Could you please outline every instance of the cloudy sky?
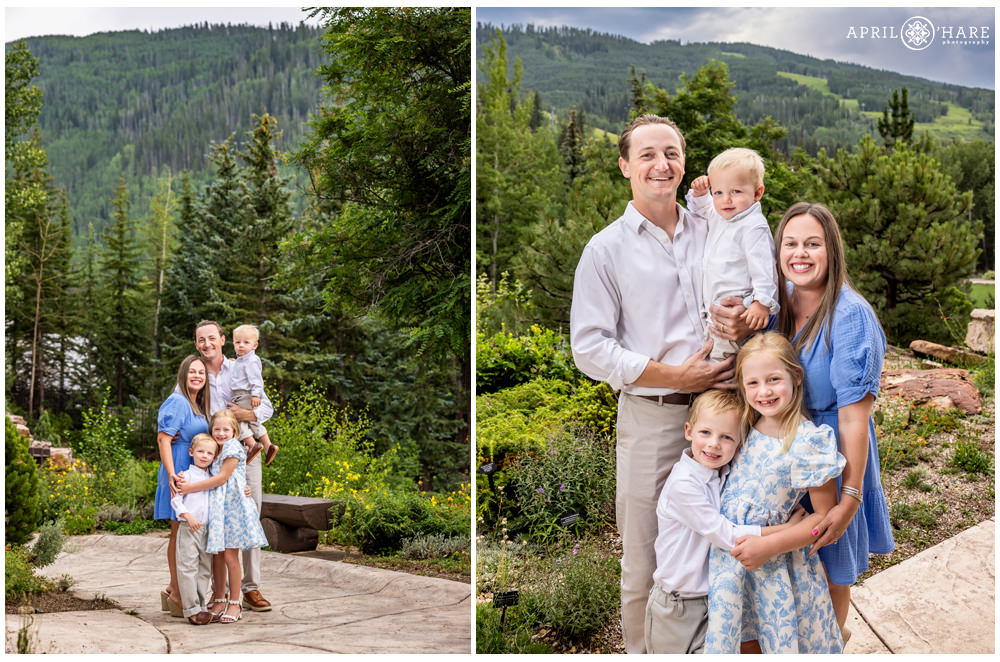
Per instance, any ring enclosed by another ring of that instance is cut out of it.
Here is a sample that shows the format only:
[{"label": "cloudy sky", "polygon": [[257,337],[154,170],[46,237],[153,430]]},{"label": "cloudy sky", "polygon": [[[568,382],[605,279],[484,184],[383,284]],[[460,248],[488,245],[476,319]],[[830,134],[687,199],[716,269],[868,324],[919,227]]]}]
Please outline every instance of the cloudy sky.
[{"label": "cloudy sky", "polygon": [[[204,22],[223,24],[247,24],[265,26],[269,23],[277,24],[286,22],[294,25],[306,20],[308,15],[298,6],[290,5],[283,7],[49,7],[5,7],[5,42],[33,36],[60,35],[84,36],[98,32],[136,29],[153,31]],[[317,20],[307,21],[316,25]]]},{"label": "cloudy sky", "polygon": [[[476,10],[476,21],[501,25],[570,26],[623,35],[644,43],[666,39],[688,42],[748,42],[787,50],[801,54],[887,69],[932,80],[994,89],[995,10],[991,7],[875,7],[779,8],[749,7],[617,8],[563,7],[556,8],[526,7],[517,8],[481,7]],[[900,39],[902,25],[914,16],[922,16],[936,27],[935,39],[925,49],[918,51],[907,48]],[[981,36],[983,27],[988,28],[988,43],[957,43],[960,27],[969,36],[972,26]],[[880,37],[888,33],[890,38],[873,39],[871,29],[863,34],[862,28],[878,27]],[[945,39],[949,28],[953,39]]]}]

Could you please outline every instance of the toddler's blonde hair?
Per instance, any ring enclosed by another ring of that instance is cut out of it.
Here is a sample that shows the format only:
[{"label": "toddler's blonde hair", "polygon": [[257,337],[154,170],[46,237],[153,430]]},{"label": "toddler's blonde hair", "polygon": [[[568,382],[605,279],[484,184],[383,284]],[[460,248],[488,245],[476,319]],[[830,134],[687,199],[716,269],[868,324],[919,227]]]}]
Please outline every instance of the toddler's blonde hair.
[{"label": "toddler's blonde hair", "polygon": [[210,434],[204,433],[199,433],[194,436],[191,441],[190,448],[192,452],[195,450],[200,443],[209,443],[216,455],[218,452],[218,444]]},{"label": "toddler's blonde hair", "polygon": [[235,340],[236,335],[242,333],[248,333],[252,335],[254,341],[257,342],[259,341],[259,332],[258,328],[254,325],[250,324],[244,324],[234,329],[233,334]]},{"label": "toddler's blonde hair", "polygon": [[736,393],[719,389],[710,389],[697,396],[693,402],[689,410],[687,422],[694,426],[702,412],[708,410],[718,413],[733,411],[740,415],[739,440],[741,445],[746,436],[748,428],[742,415],[743,404],[740,398]]},{"label": "toddler's blonde hair", "polygon": [[233,431],[233,437],[237,438],[240,432],[240,428],[238,420],[231,410],[227,408],[215,412],[212,416],[210,424],[210,431],[218,418],[225,418],[229,422]]},{"label": "toddler's blonde hair", "polygon": [[783,443],[780,453],[786,452],[794,439],[799,424],[804,420],[808,420],[809,416],[804,404],[804,392],[803,383],[804,373],[792,344],[780,333],[772,331],[758,334],[752,337],[742,346],[736,359],[735,378],[743,403],[743,416],[747,425],[752,425],[757,419],[758,413],[750,405],[746,397],[746,391],[743,382],[743,367],[747,358],[756,353],[767,353],[779,360],[793,378],[798,378],[798,384],[793,384],[792,401],[785,411],[778,415]]},{"label": "toddler's blonde hair", "polygon": [[722,152],[712,159],[707,169],[707,173],[710,179],[713,171],[734,168],[742,169],[747,175],[751,183],[756,187],[762,186],[765,170],[764,162],[756,151],[746,148],[731,148]]}]

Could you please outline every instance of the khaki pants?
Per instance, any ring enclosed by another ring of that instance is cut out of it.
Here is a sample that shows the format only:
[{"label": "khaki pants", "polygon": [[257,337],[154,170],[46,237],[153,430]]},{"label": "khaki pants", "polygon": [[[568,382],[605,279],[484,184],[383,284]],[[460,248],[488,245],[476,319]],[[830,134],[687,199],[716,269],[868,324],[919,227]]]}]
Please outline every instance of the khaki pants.
[{"label": "khaki pants", "polygon": [[[243,441],[248,438],[252,437],[258,439],[267,434],[266,428],[261,424],[255,421],[239,421],[239,440]],[[251,402],[252,395],[249,390],[239,389],[232,389],[231,402],[242,409],[251,410]]]},{"label": "khaki pants", "polygon": [[[258,590],[261,578],[261,562],[262,550],[257,547],[242,551],[242,557],[243,575],[241,588],[244,593],[253,590]],[[259,516],[262,500],[262,459],[263,453],[259,453],[254,460],[246,465],[246,480],[251,489],[251,495],[256,505]]]},{"label": "khaki pants", "polygon": [[622,540],[621,583],[622,622],[626,653],[641,653],[645,651],[645,608],[653,583],[652,578],[656,565],[654,544],[657,532],[656,504],[666,478],[688,444],[682,430],[689,410],[686,405],[659,404],[639,397],[622,393],[619,399],[617,424],[616,521]]},{"label": "khaki pants", "polygon": [[196,531],[192,531],[186,521],[180,520],[177,537],[176,563],[178,587],[184,616],[189,617],[206,610],[211,595],[210,590],[212,575],[212,555],[206,552],[208,528],[206,522]]},{"label": "khaki pants", "polygon": [[682,598],[665,592],[655,584],[650,592],[645,613],[645,632],[646,652],[660,654],[679,654],[702,653],[704,649],[707,627],[708,611],[708,596]]}]

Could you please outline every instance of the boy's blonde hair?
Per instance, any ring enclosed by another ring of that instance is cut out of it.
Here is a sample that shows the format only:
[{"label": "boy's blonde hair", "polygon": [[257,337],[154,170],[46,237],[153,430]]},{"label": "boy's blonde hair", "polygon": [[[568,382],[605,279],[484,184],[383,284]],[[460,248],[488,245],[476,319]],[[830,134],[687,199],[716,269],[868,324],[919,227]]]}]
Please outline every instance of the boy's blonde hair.
[{"label": "boy's blonde hair", "polygon": [[778,359],[788,371],[793,378],[798,378],[798,384],[793,384],[792,401],[787,409],[779,415],[780,429],[783,441],[781,452],[786,452],[794,439],[798,426],[803,419],[810,419],[804,403],[804,389],[803,385],[804,373],[795,350],[790,342],[778,332],[771,331],[754,335],[742,346],[737,356],[735,367],[735,378],[743,403],[743,417],[746,425],[752,425],[757,420],[757,412],[752,408],[747,400],[742,377],[745,361],[754,353],[767,353]]},{"label": "boy's blonde hair", "polygon": [[752,184],[756,187],[762,186],[765,170],[764,162],[756,151],[746,148],[731,148],[722,152],[712,159],[707,169],[708,174],[710,179],[713,171],[731,168],[739,168],[746,172]]},{"label": "boy's blonde hair", "polygon": [[218,418],[225,418],[229,422],[233,431],[234,437],[235,438],[239,436],[240,428],[238,420],[231,410],[227,409],[223,409],[215,412],[212,416],[210,424],[210,431]]},{"label": "boy's blonde hair", "polygon": [[258,328],[254,325],[248,324],[244,324],[234,329],[233,334],[234,340],[236,335],[242,333],[248,333],[252,335],[255,342],[259,342],[259,332]]},{"label": "boy's blonde hair", "polygon": [[741,399],[736,393],[719,389],[710,389],[697,396],[690,407],[687,422],[693,426],[703,411],[710,410],[719,413],[734,411],[740,415],[739,441],[741,445],[749,428],[743,415],[743,405]]},{"label": "boy's blonde hair", "polygon": [[200,443],[206,443],[211,444],[213,450],[217,455],[218,451],[218,444],[210,434],[204,433],[200,433],[193,436],[190,447],[192,453]]}]

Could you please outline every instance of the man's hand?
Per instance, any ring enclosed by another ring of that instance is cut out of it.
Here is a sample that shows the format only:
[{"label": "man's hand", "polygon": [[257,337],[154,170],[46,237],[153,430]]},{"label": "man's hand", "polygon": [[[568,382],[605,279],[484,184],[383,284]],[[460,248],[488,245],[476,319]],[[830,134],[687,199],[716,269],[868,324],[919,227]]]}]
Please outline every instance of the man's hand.
[{"label": "man's hand", "polygon": [[732,384],[725,385],[725,382],[732,380],[734,373],[732,366],[734,358],[730,357],[719,363],[712,363],[707,360],[714,343],[713,339],[708,339],[700,349],[681,364],[678,390],[682,392],[697,393],[704,391],[710,388],[725,388],[732,389],[736,386]]},{"label": "man's hand", "polygon": [[251,410],[244,409],[232,403],[226,403],[227,408],[234,414],[238,421],[246,422],[257,421],[256,414]]},{"label": "man's hand", "polygon": [[709,177],[703,175],[696,178],[692,181],[690,186],[691,192],[700,197],[710,193],[710,188]]},{"label": "man's hand", "polygon": [[261,402],[261,398],[257,396],[251,396],[251,404],[252,408],[255,408],[260,406]]},{"label": "man's hand", "polygon": [[712,320],[710,330],[713,335],[734,342],[739,342],[750,335],[752,330],[741,317],[746,310],[740,298],[735,296],[727,296],[717,304],[710,306],[710,312]]},{"label": "man's hand", "polygon": [[753,301],[748,309],[738,317],[746,322],[747,326],[752,330],[756,331],[765,328],[769,320],[769,309],[758,301]]}]

